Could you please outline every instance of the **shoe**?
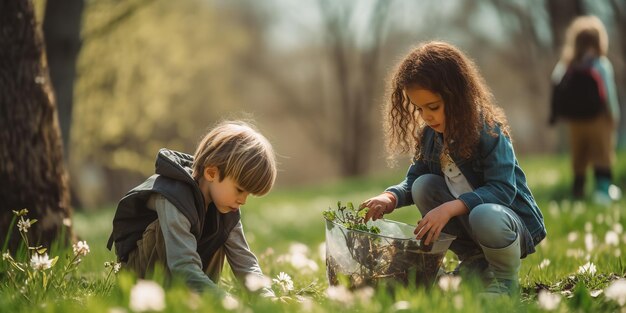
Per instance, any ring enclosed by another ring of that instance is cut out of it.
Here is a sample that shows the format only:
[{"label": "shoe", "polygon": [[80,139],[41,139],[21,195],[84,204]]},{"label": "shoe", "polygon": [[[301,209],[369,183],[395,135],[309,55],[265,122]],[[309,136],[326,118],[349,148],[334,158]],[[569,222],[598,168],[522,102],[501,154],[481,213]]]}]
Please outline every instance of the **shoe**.
[{"label": "shoe", "polygon": [[485,258],[484,254],[480,253],[482,254],[477,254],[466,258],[461,261],[452,272],[452,275],[459,276],[466,276],[473,275],[482,276],[484,271],[488,268],[489,264]]},{"label": "shoe", "polygon": [[518,277],[518,273],[521,265],[520,254],[521,256],[519,235],[512,244],[503,248],[498,248],[494,249],[481,245],[486,260],[490,264],[485,272],[489,275],[487,286],[480,296],[488,297],[505,295],[510,296],[516,294],[519,288]]}]

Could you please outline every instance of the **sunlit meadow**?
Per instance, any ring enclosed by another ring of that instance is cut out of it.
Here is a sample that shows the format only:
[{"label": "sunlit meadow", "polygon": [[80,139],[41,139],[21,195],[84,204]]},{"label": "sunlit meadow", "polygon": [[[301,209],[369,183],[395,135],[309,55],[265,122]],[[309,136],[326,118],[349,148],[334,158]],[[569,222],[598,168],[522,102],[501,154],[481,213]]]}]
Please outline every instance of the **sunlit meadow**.
[{"label": "sunlit meadow", "polygon": [[[114,313],[151,311],[162,312],[211,311],[236,312],[326,312],[340,310],[366,312],[428,311],[437,312],[567,312],[571,311],[596,312],[626,312],[626,265],[622,260],[626,251],[625,215],[626,199],[607,206],[593,204],[590,200],[575,202],[566,199],[571,179],[567,157],[534,157],[521,160],[532,190],[543,212],[549,235],[538,247],[537,252],[523,260],[520,275],[521,292],[519,297],[486,300],[478,296],[479,282],[444,274],[431,288],[404,287],[350,290],[343,287],[329,287],[326,278],[324,224],[320,213],[340,200],[359,202],[401,179],[405,169],[399,168],[378,176],[297,188],[279,189],[266,197],[250,199],[242,211],[242,218],[248,241],[259,259],[267,278],[249,277],[240,284],[226,268],[220,284],[231,296],[219,299],[207,294],[190,293],[179,281],[164,285],[162,275],[156,274],[153,280],[138,280],[123,271],[118,273],[114,254],[105,248],[114,211],[112,207],[89,213],[76,212],[72,225],[82,241],[64,250],[51,249],[42,254],[33,250],[20,266],[26,272],[9,274],[16,253],[4,254],[0,266],[0,312],[52,312],[81,311]],[[420,218],[415,207],[407,207],[390,214],[387,218],[413,224]],[[623,189],[626,185],[626,153],[621,153],[615,172],[617,182]],[[445,257],[445,269],[450,272],[458,262],[452,252]],[[267,286],[276,293],[276,298],[265,298],[256,293]],[[44,276],[54,278],[45,287],[43,280]],[[11,276],[24,278],[30,273],[31,279],[12,280]],[[38,227],[36,222],[28,227]],[[593,182],[589,182],[588,194]]]}]

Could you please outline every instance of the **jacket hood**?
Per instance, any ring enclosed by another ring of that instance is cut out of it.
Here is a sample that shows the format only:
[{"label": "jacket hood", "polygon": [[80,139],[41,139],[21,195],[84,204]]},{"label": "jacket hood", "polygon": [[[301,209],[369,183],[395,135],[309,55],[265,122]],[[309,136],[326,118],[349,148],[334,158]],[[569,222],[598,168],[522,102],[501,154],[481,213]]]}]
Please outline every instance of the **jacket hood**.
[{"label": "jacket hood", "polygon": [[193,170],[192,171],[193,160],[193,156],[183,153],[163,148],[159,150],[155,166],[155,173],[169,178],[189,183],[195,185],[196,183],[192,176]]}]

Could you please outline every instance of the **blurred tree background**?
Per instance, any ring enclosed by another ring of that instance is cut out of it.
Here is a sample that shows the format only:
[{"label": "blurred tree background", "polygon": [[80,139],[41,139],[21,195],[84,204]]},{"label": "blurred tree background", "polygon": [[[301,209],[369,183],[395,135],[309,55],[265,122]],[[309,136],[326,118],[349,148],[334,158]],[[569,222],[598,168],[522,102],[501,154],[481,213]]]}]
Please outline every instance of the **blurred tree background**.
[{"label": "blurred tree background", "polygon": [[[424,40],[440,39],[455,43],[475,59],[499,103],[508,115],[518,153],[552,153],[563,151],[562,128],[548,128],[547,123],[551,72],[559,56],[565,28],[576,15],[597,14],[606,25],[610,40],[609,57],[613,63],[623,111],[626,92],[626,0],[476,0],[472,1],[304,0],[221,0],[109,0],[73,1],[67,0],[53,3],[72,7],[56,14],[37,1],[38,11],[44,23],[52,80],[57,93],[60,123],[77,207],[94,208],[117,201],[126,191],[152,172],[156,152],[163,146],[193,154],[197,142],[212,124],[224,118],[252,118],[258,127],[271,141],[280,157],[278,186],[330,181],[342,177],[387,172],[382,136],[380,109],[385,100],[387,79],[395,64],[411,47]],[[55,63],[65,62],[62,70],[75,63],[75,75],[55,75]],[[54,46],[60,39],[53,34],[60,24],[74,29],[65,30],[65,45]],[[54,58],[54,48],[64,59]],[[623,119],[620,133],[626,133]]]}]

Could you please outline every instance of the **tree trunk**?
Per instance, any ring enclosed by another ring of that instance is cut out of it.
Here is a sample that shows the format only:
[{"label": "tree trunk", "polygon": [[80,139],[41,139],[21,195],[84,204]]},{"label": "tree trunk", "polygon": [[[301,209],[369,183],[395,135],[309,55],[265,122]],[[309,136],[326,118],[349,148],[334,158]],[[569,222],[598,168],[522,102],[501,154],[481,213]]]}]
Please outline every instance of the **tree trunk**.
[{"label": "tree trunk", "polygon": [[[33,2],[28,0],[0,1],[0,178],[0,242],[5,242],[9,225],[13,216],[12,210],[29,209],[28,219],[36,218],[38,222],[28,230],[29,240],[33,243],[48,246],[57,239],[64,243],[68,242],[72,235],[71,226],[64,226],[64,220],[69,221],[72,212],[69,202],[68,179],[64,165],[62,143],[52,89],[46,64],[45,51],[41,30],[35,19]],[[8,245],[14,252],[20,240],[15,227]]]}]

